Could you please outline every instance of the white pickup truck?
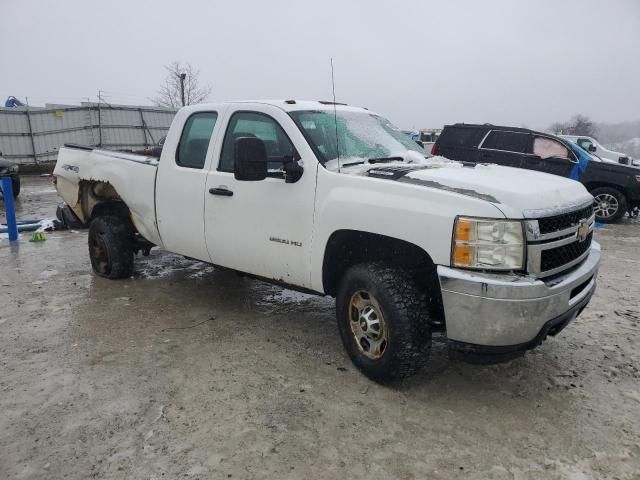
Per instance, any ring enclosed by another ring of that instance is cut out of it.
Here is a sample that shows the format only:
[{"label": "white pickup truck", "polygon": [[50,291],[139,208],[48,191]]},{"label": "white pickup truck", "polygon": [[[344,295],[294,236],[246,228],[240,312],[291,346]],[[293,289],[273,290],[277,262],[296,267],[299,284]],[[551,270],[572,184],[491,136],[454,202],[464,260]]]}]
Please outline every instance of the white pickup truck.
[{"label": "white pickup truck", "polygon": [[505,360],[539,344],[548,335],[555,335],[584,309],[594,292],[600,257],[600,246],[593,240],[593,198],[580,183],[548,174],[493,165],[467,164],[429,156],[423,149],[382,117],[366,109],[325,102],[287,100],[239,102],[190,106],[178,111],[159,158],[72,146],[60,149],[55,172],[58,191],[82,222],[89,225],[89,252],[94,273],[111,279],[131,277],[136,253],[156,247],[304,291],[335,297],[340,336],[352,361],[366,375],[380,383],[404,377],[416,372],[427,361],[433,332],[445,332],[451,349],[475,360]]}]

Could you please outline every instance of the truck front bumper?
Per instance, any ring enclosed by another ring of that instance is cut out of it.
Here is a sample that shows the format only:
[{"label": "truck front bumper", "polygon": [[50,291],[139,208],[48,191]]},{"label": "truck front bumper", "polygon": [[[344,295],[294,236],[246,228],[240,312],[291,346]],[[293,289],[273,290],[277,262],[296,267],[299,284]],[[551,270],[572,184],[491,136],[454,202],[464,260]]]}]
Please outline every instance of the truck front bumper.
[{"label": "truck front bumper", "polygon": [[488,274],[438,266],[448,339],[455,349],[483,354],[501,354],[536,347],[548,334],[555,335],[582,311],[594,293],[600,258],[600,245],[593,241],[589,255],[582,263],[565,274],[545,281],[527,276],[514,274]]}]

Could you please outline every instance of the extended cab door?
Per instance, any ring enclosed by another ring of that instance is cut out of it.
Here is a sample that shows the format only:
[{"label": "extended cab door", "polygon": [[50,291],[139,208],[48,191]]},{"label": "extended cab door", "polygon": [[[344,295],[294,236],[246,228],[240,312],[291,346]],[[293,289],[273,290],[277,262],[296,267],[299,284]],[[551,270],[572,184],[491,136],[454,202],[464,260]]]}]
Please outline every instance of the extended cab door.
[{"label": "extended cab door", "polygon": [[219,109],[204,111],[192,107],[178,111],[162,152],[156,182],[156,213],[158,228],[164,248],[170,251],[205,261],[209,261],[204,232],[204,215],[205,187],[211,160],[210,151],[219,130],[219,117],[223,112]]},{"label": "extended cab door", "polygon": [[495,163],[501,165],[515,167],[522,167],[522,158],[526,152],[531,137],[528,133],[497,130],[491,130],[486,136],[479,148],[481,153],[480,160],[483,163]]},{"label": "extended cab door", "polygon": [[553,138],[539,135],[534,135],[532,143],[532,154],[525,157],[525,161],[523,167],[565,177],[569,177],[572,169],[575,165],[577,161],[567,147],[557,140]]},{"label": "extended cab door", "polygon": [[[217,142],[214,164],[207,177],[205,207],[205,230],[207,246],[212,263],[259,276],[303,287],[310,287],[310,261],[316,178],[318,162],[303,136],[286,112],[276,107],[262,104],[247,104],[240,109],[230,110],[227,115],[223,139]],[[234,178],[234,141],[240,137],[257,137],[265,143],[269,160],[269,177],[260,181],[239,181]],[[286,183],[281,170],[283,157],[299,158],[305,171],[296,183]]]}]

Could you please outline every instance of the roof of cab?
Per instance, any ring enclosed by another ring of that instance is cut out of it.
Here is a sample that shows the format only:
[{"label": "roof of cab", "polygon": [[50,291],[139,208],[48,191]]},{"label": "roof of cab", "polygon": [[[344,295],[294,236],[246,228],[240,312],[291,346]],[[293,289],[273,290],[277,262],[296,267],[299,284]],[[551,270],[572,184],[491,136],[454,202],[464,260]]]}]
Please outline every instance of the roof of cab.
[{"label": "roof of cab", "polygon": [[526,133],[530,133],[542,135],[549,136],[549,134],[522,127],[504,126],[489,124],[490,123],[482,124],[473,124],[458,123],[451,125],[446,125],[445,127],[467,128],[480,129],[484,131],[495,130],[502,131],[517,132]]},{"label": "roof of cab", "polygon": [[352,106],[343,103],[319,100],[319,101],[288,99],[264,99],[262,100],[245,100],[222,102],[214,104],[199,104],[198,107],[205,107],[210,108],[215,105],[263,104],[272,105],[288,112],[292,111],[307,110],[329,110],[333,111],[334,109],[344,111],[369,111],[365,108]]}]

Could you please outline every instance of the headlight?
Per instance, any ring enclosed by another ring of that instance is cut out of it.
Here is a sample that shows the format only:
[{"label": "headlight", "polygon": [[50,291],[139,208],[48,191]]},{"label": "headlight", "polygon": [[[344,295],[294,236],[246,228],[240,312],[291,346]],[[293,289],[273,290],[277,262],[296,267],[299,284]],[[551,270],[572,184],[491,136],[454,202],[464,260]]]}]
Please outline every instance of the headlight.
[{"label": "headlight", "polygon": [[452,247],[451,262],[452,267],[458,267],[487,270],[523,270],[525,257],[524,252],[525,245],[522,221],[517,221],[482,219],[459,217],[455,221]]},{"label": "headlight", "polygon": [[9,167],[8,168],[8,172],[11,173],[18,173],[18,169],[19,169],[18,165],[13,165]]}]

